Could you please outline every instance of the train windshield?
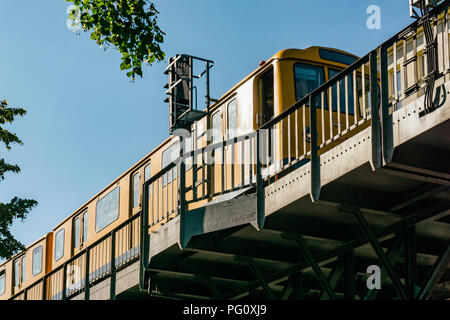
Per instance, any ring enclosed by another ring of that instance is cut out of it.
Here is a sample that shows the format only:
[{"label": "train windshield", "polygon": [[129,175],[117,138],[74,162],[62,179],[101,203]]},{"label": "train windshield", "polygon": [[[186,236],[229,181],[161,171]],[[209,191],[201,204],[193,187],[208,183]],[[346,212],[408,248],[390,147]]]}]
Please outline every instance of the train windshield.
[{"label": "train windshield", "polygon": [[319,86],[324,83],[324,68],[319,66],[312,65],[300,63],[296,63],[294,66],[295,88],[296,100],[297,102]]}]

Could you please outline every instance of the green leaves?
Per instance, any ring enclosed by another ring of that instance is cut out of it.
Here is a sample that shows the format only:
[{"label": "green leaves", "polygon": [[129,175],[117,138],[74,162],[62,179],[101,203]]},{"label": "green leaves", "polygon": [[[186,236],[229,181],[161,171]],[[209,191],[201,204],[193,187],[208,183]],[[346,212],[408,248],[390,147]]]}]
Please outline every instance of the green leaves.
[{"label": "green leaves", "polygon": [[[142,77],[142,62],[150,65],[156,61],[163,61],[165,56],[160,46],[163,42],[164,38],[164,32],[157,26],[157,18],[158,12],[153,4],[147,0],[65,0],[79,7],[80,10],[72,10],[73,13],[69,14],[69,18],[73,21],[80,18],[82,29],[86,32],[91,30],[91,39],[95,41],[100,47],[107,46],[111,46],[118,50],[122,55],[122,61],[120,65],[120,69],[126,71],[127,76],[134,81],[136,75]],[[79,12],[78,18],[75,12]]]},{"label": "green leaves", "polygon": [[0,257],[4,258],[8,258],[16,253],[25,249],[24,245],[22,244],[14,238],[9,229],[12,224],[14,220],[19,219],[23,222],[25,220],[27,215],[32,208],[38,204],[35,200],[23,199],[18,198],[14,196],[10,203],[5,204],[0,202]]},{"label": "green leaves", "polygon": [[[16,240],[10,232],[9,229],[15,219],[19,219],[23,221],[29,212],[38,203],[34,200],[16,198],[15,196],[10,202],[5,204],[0,202],[0,257],[7,258],[19,251],[24,249],[23,244]],[[7,150],[11,149],[11,144],[15,143],[22,144],[22,141],[14,134],[3,128],[2,125],[13,122],[16,116],[22,116],[26,114],[26,110],[19,108],[10,108],[6,100],[2,100],[0,103],[0,141],[4,143]],[[3,181],[5,173],[9,171],[16,173],[20,172],[19,166],[6,163],[4,159],[0,159],[0,181]]]},{"label": "green leaves", "polygon": [[[13,123],[15,116],[22,116],[26,114],[26,110],[19,108],[12,108],[8,107],[8,103],[5,99],[0,102],[0,125],[2,125],[6,123]],[[9,150],[11,149],[10,144],[15,143],[22,144],[22,142],[15,134],[8,131],[4,129],[0,126],[0,137],[0,141],[4,143],[7,149]]]}]

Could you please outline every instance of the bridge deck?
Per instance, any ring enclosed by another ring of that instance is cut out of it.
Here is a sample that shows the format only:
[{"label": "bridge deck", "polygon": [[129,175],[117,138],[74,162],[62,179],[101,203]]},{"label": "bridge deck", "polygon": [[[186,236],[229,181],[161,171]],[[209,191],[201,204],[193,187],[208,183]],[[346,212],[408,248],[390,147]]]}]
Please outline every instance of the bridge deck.
[{"label": "bridge deck", "polygon": [[[173,219],[150,235],[149,268],[148,272],[151,297],[208,299],[271,298],[303,297],[308,298],[326,297],[320,277],[305,257],[304,244],[337,298],[352,294],[361,299],[376,296],[375,291],[364,290],[368,265],[381,265],[374,249],[365,236],[357,221],[354,210],[361,212],[402,282],[406,283],[404,240],[412,226],[415,233],[417,269],[416,291],[426,280],[430,270],[446,246],[450,233],[448,221],[450,172],[449,161],[450,102],[447,98],[440,108],[425,116],[418,117],[423,107],[423,98],[419,98],[393,113],[394,151],[391,162],[373,170],[371,132],[369,127],[321,156],[320,198],[314,203],[311,199],[311,163],[306,164],[282,177],[265,187],[265,227],[258,231],[256,203],[256,193],[252,189],[230,195],[228,200],[210,205],[186,215],[186,247],[180,248],[180,215]],[[117,298],[149,298],[148,292],[139,290],[139,262],[135,262],[117,273],[116,288]],[[106,279],[90,289],[91,299],[108,299],[110,294],[110,280]],[[390,277],[383,273],[382,298],[396,297],[395,286]],[[356,280],[349,289],[349,272],[354,272]],[[441,87],[450,95],[450,81]],[[83,292],[76,298],[84,299]]]}]

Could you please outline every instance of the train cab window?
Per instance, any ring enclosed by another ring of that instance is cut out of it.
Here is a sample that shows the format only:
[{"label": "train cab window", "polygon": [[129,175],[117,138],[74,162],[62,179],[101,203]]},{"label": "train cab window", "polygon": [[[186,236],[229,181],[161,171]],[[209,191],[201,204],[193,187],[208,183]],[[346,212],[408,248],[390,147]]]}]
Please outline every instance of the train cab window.
[{"label": "train cab window", "polygon": [[323,67],[312,65],[300,63],[295,63],[294,68],[295,85],[295,89],[296,101],[300,100],[322,84],[324,83],[324,71]]},{"label": "train cab window", "polygon": [[133,208],[135,208],[139,206],[140,202],[140,194],[139,190],[140,186],[140,175],[141,174],[137,173],[133,175],[133,195],[132,193],[133,199]]},{"label": "train cab window", "polygon": [[119,218],[119,187],[117,187],[111,191],[105,196],[97,202],[96,209],[96,233],[103,229],[114,221]]},{"label": "train cab window", "polygon": [[234,99],[232,101],[228,103],[227,109],[228,133],[228,139],[231,139],[237,136],[237,101],[238,100]]},{"label": "train cab window", "polygon": [[144,178],[145,182],[149,180],[151,176],[151,166],[149,163],[146,167],[145,165],[144,172]]},{"label": "train cab window", "polygon": [[[180,154],[180,149],[178,141],[167,148],[162,154],[162,168],[164,168],[174,161],[178,158]],[[173,169],[168,171],[163,177],[163,187],[165,186],[177,177],[177,166],[174,166]]]},{"label": "train cab window", "polygon": [[336,62],[348,65],[350,65],[357,61],[358,59],[354,56],[349,55],[345,53],[330,50],[326,49],[319,49],[319,55],[322,59]]},{"label": "train cab window", "polygon": [[0,271],[0,295],[3,295],[5,293],[6,281],[6,274],[4,270],[2,271]]},{"label": "train cab window", "polygon": [[88,211],[85,211],[82,216],[83,228],[82,237],[82,241],[85,242],[87,241],[88,235]]},{"label": "train cab window", "polygon": [[[354,115],[354,106],[353,83],[353,77],[351,74],[348,78],[348,87],[347,85],[348,91],[347,93],[348,97],[348,111],[349,115]],[[345,79],[339,81],[339,91],[340,99],[339,97],[340,111],[342,113],[346,113],[346,107],[345,90],[346,88],[345,83]],[[333,111],[337,111],[337,85],[332,86],[332,107]],[[329,68],[328,71],[330,80],[332,78],[342,71]]]},{"label": "train cab window", "polygon": [[42,262],[43,258],[42,253],[43,248],[42,245],[40,245],[33,250],[32,257],[32,275],[34,276],[42,272]]},{"label": "train cab window", "polygon": [[262,124],[266,123],[272,119],[274,115],[274,75],[273,68],[272,68],[261,76],[260,80],[261,96]]},{"label": "train cab window", "polygon": [[63,257],[64,251],[64,235],[65,231],[64,228],[63,228],[56,233],[55,240],[55,261],[57,261]]},{"label": "train cab window", "polygon": [[80,243],[80,218],[79,216],[75,218],[73,228],[73,245],[75,249],[79,247]]}]

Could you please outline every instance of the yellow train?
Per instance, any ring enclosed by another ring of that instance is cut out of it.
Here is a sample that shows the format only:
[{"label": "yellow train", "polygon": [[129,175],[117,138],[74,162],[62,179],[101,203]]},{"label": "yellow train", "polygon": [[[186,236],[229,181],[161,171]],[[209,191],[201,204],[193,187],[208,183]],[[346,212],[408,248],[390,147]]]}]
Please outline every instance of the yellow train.
[{"label": "yellow train", "polygon": [[[111,267],[111,245],[115,248],[114,267],[119,267],[137,259],[140,245],[140,214],[143,204],[143,183],[157,175],[161,176],[151,187],[149,196],[149,218],[150,232],[154,231],[176,214],[178,202],[178,174],[176,168],[160,172],[179,156],[179,137],[171,136],[69,216],[44,237],[0,265],[0,299],[60,299],[82,291],[86,282],[92,283],[108,273]],[[358,60],[357,56],[340,50],[322,47],[312,47],[305,49],[286,49],[275,54],[233,87],[211,106],[209,114],[195,123],[191,129],[192,134],[186,141],[186,151],[199,150],[213,144],[251,133],[269,122],[310,92]],[[369,72],[366,67],[362,67],[321,96],[317,108],[317,144],[325,146],[320,152],[325,151],[346,138],[346,133],[353,135],[368,124],[368,120],[350,133],[367,117],[370,106],[369,91]],[[206,164],[204,160],[192,159],[186,165],[186,199],[191,209],[218,198],[224,189],[232,189],[253,179],[254,164],[243,167],[239,161],[233,162]],[[266,173],[277,170],[301,155],[308,161],[311,136],[309,129],[309,105],[305,104],[267,135],[272,161],[262,164]],[[241,141],[241,145],[231,148],[225,147],[215,152],[214,159],[237,158],[244,159],[245,150],[252,147],[251,139]],[[390,80],[392,100],[397,96],[401,81]],[[115,236],[115,241],[105,237],[120,225],[125,225]],[[56,272],[47,277],[45,282],[39,282],[42,278],[62,266],[66,267],[67,273]],[[76,255],[96,243],[88,255]],[[216,134],[208,138],[207,128],[211,128]],[[396,69],[392,63],[391,78],[395,77]]]}]

